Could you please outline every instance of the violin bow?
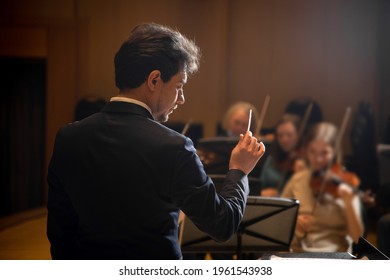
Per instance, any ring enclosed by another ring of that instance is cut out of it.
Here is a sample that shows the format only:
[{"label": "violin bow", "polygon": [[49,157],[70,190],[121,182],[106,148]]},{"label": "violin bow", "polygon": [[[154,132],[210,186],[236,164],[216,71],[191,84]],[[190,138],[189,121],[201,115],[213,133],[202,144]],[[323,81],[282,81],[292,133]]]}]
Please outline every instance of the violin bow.
[{"label": "violin bow", "polygon": [[270,100],[270,96],[268,93],[265,98],[265,100],[262,107],[261,113],[259,119],[259,121],[257,123],[256,129],[254,134],[256,135],[260,135],[260,131],[262,128],[263,123],[265,118],[266,113],[268,109]]},{"label": "violin bow", "polygon": [[343,137],[349,121],[351,114],[351,107],[347,107],[344,116],[342,123],[340,127],[339,133],[337,136],[336,142],[335,145],[335,151],[339,164],[341,161],[341,145]]},{"label": "violin bow", "polygon": [[303,118],[299,127],[298,135],[298,139],[302,139],[301,138],[303,135],[304,131],[306,128],[308,121],[309,118],[311,114],[313,106],[313,102],[310,102],[307,107]]},{"label": "violin bow", "polygon": [[189,119],[189,120],[185,125],[181,133],[182,135],[186,135],[186,133],[187,133],[190,126],[192,122],[192,119]]}]

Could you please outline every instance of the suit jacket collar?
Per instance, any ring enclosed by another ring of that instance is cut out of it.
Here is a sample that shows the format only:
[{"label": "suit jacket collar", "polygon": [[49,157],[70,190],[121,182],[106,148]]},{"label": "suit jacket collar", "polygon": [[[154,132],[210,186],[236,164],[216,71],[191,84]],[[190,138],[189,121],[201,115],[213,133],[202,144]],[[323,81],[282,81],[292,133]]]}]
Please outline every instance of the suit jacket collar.
[{"label": "suit jacket collar", "polygon": [[153,117],[147,109],[139,105],[133,103],[118,101],[112,101],[107,103],[105,107],[103,108],[102,112],[123,113],[131,114],[135,114],[144,116],[153,120],[154,119]]}]

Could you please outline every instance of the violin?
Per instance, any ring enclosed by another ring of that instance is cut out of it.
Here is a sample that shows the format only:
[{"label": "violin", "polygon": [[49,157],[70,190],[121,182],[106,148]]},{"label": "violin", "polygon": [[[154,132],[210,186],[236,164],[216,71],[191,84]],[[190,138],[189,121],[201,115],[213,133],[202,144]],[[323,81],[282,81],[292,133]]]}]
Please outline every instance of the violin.
[{"label": "violin", "polygon": [[317,196],[327,193],[331,195],[335,198],[339,197],[338,193],[338,189],[339,185],[343,183],[349,187],[355,192],[358,192],[358,188],[360,184],[360,179],[355,173],[346,171],[346,170],[341,164],[335,163],[326,171],[313,173],[310,183],[310,186],[312,190],[314,195]]},{"label": "violin", "polygon": [[[304,151],[300,144],[298,144],[298,145],[295,150],[290,157],[292,158],[291,162],[290,169],[295,173],[302,170],[306,167],[306,163],[304,159]],[[300,126],[299,128],[298,135],[298,143],[301,143],[302,138],[308,122],[308,120],[311,114],[313,106],[313,102],[310,102],[307,107]]]}]

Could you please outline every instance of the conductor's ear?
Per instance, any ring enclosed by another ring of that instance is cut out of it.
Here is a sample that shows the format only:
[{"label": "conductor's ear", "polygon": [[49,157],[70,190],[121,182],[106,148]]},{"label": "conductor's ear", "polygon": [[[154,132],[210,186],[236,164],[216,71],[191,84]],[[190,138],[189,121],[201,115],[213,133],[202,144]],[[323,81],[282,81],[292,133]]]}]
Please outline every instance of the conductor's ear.
[{"label": "conductor's ear", "polygon": [[149,75],[147,80],[147,84],[150,90],[152,91],[156,90],[156,89],[162,81],[161,76],[161,72],[158,70],[153,70]]}]

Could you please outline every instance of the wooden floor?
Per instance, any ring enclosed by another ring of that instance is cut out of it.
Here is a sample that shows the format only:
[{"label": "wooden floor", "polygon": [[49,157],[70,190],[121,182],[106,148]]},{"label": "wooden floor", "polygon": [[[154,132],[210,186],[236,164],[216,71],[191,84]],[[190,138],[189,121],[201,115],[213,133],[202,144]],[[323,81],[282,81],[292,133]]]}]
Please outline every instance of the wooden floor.
[{"label": "wooden floor", "polygon": [[[50,245],[46,236],[46,221],[47,214],[46,209],[41,208],[0,219],[0,260],[46,260],[51,259],[50,252]],[[367,239],[376,247],[376,234],[371,230],[368,234]]]},{"label": "wooden floor", "polygon": [[43,209],[34,209],[34,210],[0,219],[0,260],[44,260],[51,259],[50,254],[50,245],[46,235],[46,210],[42,208]]}]

